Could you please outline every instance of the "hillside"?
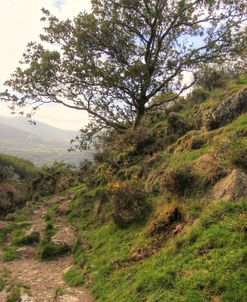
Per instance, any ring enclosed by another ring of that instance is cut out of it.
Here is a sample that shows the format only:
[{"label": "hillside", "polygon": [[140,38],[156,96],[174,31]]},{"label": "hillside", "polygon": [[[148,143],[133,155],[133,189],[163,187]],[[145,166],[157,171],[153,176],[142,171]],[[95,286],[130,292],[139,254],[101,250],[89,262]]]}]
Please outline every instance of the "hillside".
[{"label": "hillside", "polygon": [[28,193],[30,182],[38,173],[38,168],[34,166],[32,162],[16,157],[11,156],[6,154],[0,153],[0,217],[7,214],[9,212],[14,211],[18,208],[24,206],[26,202],[28,197]]},{"label": "hillside", "polygon": [[74,131],[66,130],[55,127],[52,126],[39,121],[36,121],[36,125],[28,123],[27,119],[21,116],[17,117],[10,117],[0,116],[0,123],[17,128],[17,129],[37,135],[41,137],[48,137],[60,139],[63,141],[70,141],[70,139],[76,136],[78,132]]},{"label": "hillside", "polygon": [[90,159],[91,157],[89,152],[69,152],[67,151],[70,146],[70,140],[74,138],[78,134],[74,131],[70,131],[61,129],[39,122],[35,125],[30,125],[24,117],[12,117],[12,118],[0,116],[0,152],[6,153],[33,161],[35,165],[51,164],[55,161],[64,161],[78,165],[84,159]]},{"label": "hillside", "polygon": [[[60,260],[73,255],[73,265],[59,271],[64,280],[57,287],[52,289],[58,301],[64,301],[66,296],[76,301],[83,290],[82,286],[90,290],[96,301],[119,302],[246,302],[247,292],[247,251],[246,247],[247,233],[247,75],[239,78],[229,80],[211,90],[196,88],[187,98],[172,106],[150,114],[142,127],[136,130],[130,129],[123,134],[110,133],[95,156],[96,164],[86,164],[82,167],[80,184],[52,197],[43,198],[8,216],[1,229],[2,259],[10,272],[7,276],[2,273],[2,295],[11,295],[16,290],[18,295],[35,293],[34,299],[38,297],[39,290],[30,280],[30,276],[23,276],[18,268],[18,264],[26,267],[28,261],[37,261],[38,255],[40,268],[50,260],[51,265],[61,264]],[[33,217],[41,212],[44,218],[42,230],[36,226]],[[28,248],[29,236],[35,232],[40,237]],[[71,226],[75,237],[74,242],[68,241],[72,236],[69,232]],[[86,293],[85,301],[91,301],[92,297]],[[65,225],[68,232],[63,231]],[[23,283],[18,286],[20,279]]]},{"label": "hillside", "polygon": [[0,136],[1,144],[7,148],[13,146],[13,144],[17,148],[23,148],[27,146],[27,142],[30,141],[30,145],[37,146],[44,146],[56,148],[60,148],[65,146],[66,140],[61,140],[53,138],[39,136],[30,132],[24,131],[11,126],[0,123]]}]

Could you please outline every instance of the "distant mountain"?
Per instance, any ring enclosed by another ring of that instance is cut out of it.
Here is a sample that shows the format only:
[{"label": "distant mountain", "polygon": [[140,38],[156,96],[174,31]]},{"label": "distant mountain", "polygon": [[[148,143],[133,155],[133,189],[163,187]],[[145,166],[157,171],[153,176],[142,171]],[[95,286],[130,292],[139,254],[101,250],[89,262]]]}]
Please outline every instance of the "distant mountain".
[{"label": "distant mountain", "polygon": [[78,134],[74,131],[70,131],[61,129],[39,122],[35,125],[30,125],[25,118],[19,117],[14,117],[12,118],[0,116],[0,152],[8,153],[8,154],[21,157],[33,161],[36,165],[51,164],[55,161],[59,161],[63,160],[77,165],[85,158],[89,159],[93,158],[89,152],[68,152],[67,150],[70,145],[70,140]]},{"label": "distant mountain", "polygon": [[39,121],[35,125],[28,122],[26,118],[22,117],[8,117],[0,116],[0,123],[14,127],[20,130],[35,134],[35,135],[44,136],[47,138],[49,137],[56,138],[61,138],[64,140],[70,141],[70,139],[74,138],[78,133],[75,131],[66,130],[55,127],[44,123]]},{"label": "distant mountain", "polygon": [[42,145],[54,147],[64,147],[66,142],[66,139],[61,139],[54,137],[43,137],[26,131],[20,130],[14,127],[0,123],[0,139],[1,145],[10,146],[14,146],[19,148],[20,147],[25,147],[27,146],[27,142],[33,146],[36,145]]}]

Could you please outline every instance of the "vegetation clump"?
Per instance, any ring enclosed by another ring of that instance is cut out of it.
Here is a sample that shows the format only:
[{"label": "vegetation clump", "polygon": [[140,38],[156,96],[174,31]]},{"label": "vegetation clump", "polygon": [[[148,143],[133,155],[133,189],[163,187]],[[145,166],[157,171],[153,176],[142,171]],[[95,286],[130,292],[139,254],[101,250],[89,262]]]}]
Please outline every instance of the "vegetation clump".
[{"label": "vegetation clump", "polygon": [[5,282],[3,278],[1,276],[0,278],[0,292],[4,290],[3,289],[5,288]]},{"label": "vegetation clump", "polygon": [[147,232],[148,236],[153,236],[162,234],[166,233],[170,228],[174,231],[176,225],[182,222],[183,218],[182,214],[181,209],[179,209],[177,205],[169,204],[165,205],[164,205],[163,209],[159,209],[160,211],[157,218],[154,219],[149,227]]},{"label": "vegetation clump", "polygon": [[141,181],[137,178],[123,183],[116,182],[112,184],[111,193],[111,199],[110,199],[113,208],[112,213],[112,218],[115,224],[121,227],[127,226],[130,223],[143,221],[146,217],[149,209],[149,203],[148,205],[146,194],[143,188]]},{"label": "vegetation clump", "polygon": [[30,194],[34,199],[38,199],[42,196],[53,195],[51,194],[62,192],[72,186],[78,184],[79,178],[79,174],[74,166],[67,164],[63,162],[56,162],[51,166],[43,166],[39,172],[36,176],[32,181],[30,188]]},{"label": "vegetation clump", "polygon": [[64,278],[68,285],[72,287],[78,286],[83,284],[84,283],[84,279],[82,270],[76,267],[74,267],[72,268],[64,274]]},{"label": "vegetation clump", "polygon": [[29,234],[25,234],[22,236],[15,238],[13,242],[17,245],[32,245],[38,243],[39,243],[40,239],[40,233],[35,231],[34,231]]},{"label": "vegetation clump", "polygon": [[174,167],[168,168],[165,172],[164,176],[163,177],[164,185],[164,189],[173,194],[181,196],[185,195],[185,194],[190,192],[196,180],[196,178],[191,167],[191,166],[185,164],[181,164]]},{"label": "vegetation clump", "polygon": [[11,285],[10,291],[7,297],[7,301],[5,302],[19,302],[23,294],[28,294],[29,296],[30,292],[29,287],[21,284],[17,284],[12,286]]},{"label": "vegetation clump", "polygon": [[3,252],[3,261],[6,262],[12,261],[19,258],[19,256],[15,248],[13,247],[4,247]]},{"label": "vegetation clump", "polygon": [[247,172],[247,146],[246,146],[242,143],[235,142],[234,144],[230,145],[228,151],[229,161],[236,167],[241,169],[246,172]]},{"label": "vegetation clump", "polygon": [[64,255],[68,253],[71,249],[68,245],[64,243],[62,244],[57,244],[50,242],[42,242],[39,248],[38,255],[39,259],[42,260],[51,260]]}]

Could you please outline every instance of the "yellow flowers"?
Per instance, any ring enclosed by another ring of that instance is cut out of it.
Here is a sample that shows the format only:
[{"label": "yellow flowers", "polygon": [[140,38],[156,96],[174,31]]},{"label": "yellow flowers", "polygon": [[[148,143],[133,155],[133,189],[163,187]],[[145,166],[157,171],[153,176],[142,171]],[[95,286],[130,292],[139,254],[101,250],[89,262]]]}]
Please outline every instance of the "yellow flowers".
[{"label": "yellow flowers", "polygon": [[[123,186],[123,183],[122,183],[118,181],[114,181],[116,182],[112,182],[110,185],[110,189],[112,192],[116,192],[120,190]],[[136,184],[137,183],[138,183],[140,179],[139,178],[138,176],[133,176],[131,180],[132,180],[132,182]]]},{"label": "yellow flowers", "polygon": [[132,180],[135,182],[139,181],[139,177],[135,175],[135,176],[132,177]]},{"label": "yellow flowers", "polygon": [[111,184],[111,190],[114,191],[118,191],[121,187],[121,186],[120,182],[117,181]]}]

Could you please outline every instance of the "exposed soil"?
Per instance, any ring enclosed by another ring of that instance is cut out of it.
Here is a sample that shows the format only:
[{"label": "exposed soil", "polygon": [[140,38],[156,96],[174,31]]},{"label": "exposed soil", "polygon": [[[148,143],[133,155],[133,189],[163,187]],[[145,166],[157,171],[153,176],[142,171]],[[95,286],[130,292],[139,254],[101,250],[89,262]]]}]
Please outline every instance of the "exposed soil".
[{"label": "exposed soil", "polygon": [[[73,263],[71,254],[51,261],[40,261],[36,259],[36,247],[23,247],[19,249],[21,254],[21,259],[15,260],[8,263],[4,263],[0,261],[0,265],[1,269],[5,268],[11,273],[9,283],[12,284],[22,284],[30,288],[31,297],[23,296],[21,302],[52,302],[56,301],[63,302],[91,302],[95,301],[91,294],[85,289],[81,287],[73,288],[68,288],[68,287],[63,279],[63,273],[71,267]],[[56,197],[44,204],[39,209],[35,210],[30,220],[33,230],[40,232],[43,236],[46,223],[44,217],[47,211],[52,204],[60,203],[62,200]],[[73,242],[75,237],[72,227],[65,222],[62,218],[58,218],[56,222],[57,233],[55,237],[55,241]],[[7,301],[7,295],[6,291],[0,292],[0,301],[2,302]],[[62,295],[56,297],[56,289],[62,289]],[[70,201],[71,196],[68,196],[68,204]]]},{"label": "exposed soil", "polygon": [[165,233],[161,233],[154,238],[150,244],[146,246],[139,250],[133,252],[129,259],[123,262],[117,261],[113,263],[117,268],[121,268],[130,266],[134,264],[152,256],[160,250],[165,246],[167,241],[172,237],[176,235],[183,229],[184,225],[180,222],[174,222],[163,232]]}]

